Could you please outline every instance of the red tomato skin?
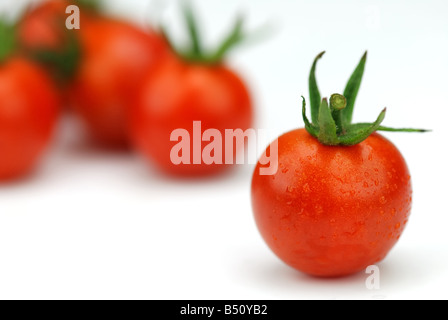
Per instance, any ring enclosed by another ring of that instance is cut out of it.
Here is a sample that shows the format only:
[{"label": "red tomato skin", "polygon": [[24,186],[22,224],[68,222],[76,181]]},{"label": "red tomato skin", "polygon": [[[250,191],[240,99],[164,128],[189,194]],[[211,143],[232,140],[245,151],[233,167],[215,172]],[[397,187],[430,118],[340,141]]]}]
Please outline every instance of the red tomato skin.
[{"label": "red tomato skin", "polygon": [[59,109],[58,95],[49,77],[41,68],[30,62],[21,58],[13,58],[0,65],[0,181],[14,179],[26,174],[33,169],[45,149],[48,145],[56,123]]},{"label": "red tomato skin", "polygon": [[385,138],[376,133],[360,144],[349,147],[338,147],[324,146],[302,129],[298,129],[285,134],[278,139],[279,156],[278,161],[279,168],[276,174],[269,176],[259,176],[260,162],[256,167],[252,182],[252,204],[256,223],[263,238],[274,253],[288,265],[307,274],[323,277],[334,277],[353,274],[381,261],[395,244],[401,235],[410,215],[412,196],[411,179],[405,160],[395,146]]},{"label": "red tomato skin", "polygon": [[136,94],[136,90],[146,74],[151,71],[167,51],[166,43],[159,35],[153,32],[145,32],[128,23],[112,19],[99,17],[85,22],[79,31],[81,44],[83,51],[82,61],[70,92],[71,105],[84,122],[94,140],[103,146],[112,147],[128,147],[129,141],[127,123],[128,113]]},{"label": "red tomato skin", "polygon": [[[176,57],[170,57],[147,77],[144,81],[132,112],[131,123],[132,135],[135,147],[148,161],[153,163],[165,173],[176,176],[204,176],[218,174],[226,171],[231,165],[225,165],[225,154],[232,151],[235,156],[238,149],[229,150],[221,149],[223,155],[222,164],[193,164],[192,158],[190,164],[173,164],[170,158],[171,149],[179,142],[170,140],[171,133],[176,129],[185,129],[189,133],[191,140],[190,149],[193,150],[193,121],[201,121],[202,133],[208,129],[218,129],[224,139],[226,129],[240,129],[244,131],[250,128],[253,122],[253,109],[250,94],[245,84],[237,74],[223,65],[207,65],[184,62]],[[210,142],[202,142],[202,150]]]},{"label": "red tomato skin", "polygon": [[71,1],[59,0],[50,0],[41,3],[27,11],[21,19],[18,25],[17,32],[19,42],[25,49],[43,49],[60,50],[66,41],[65,26],[65,22],[68,15],[66,12],[66,8],[70,5]]}]

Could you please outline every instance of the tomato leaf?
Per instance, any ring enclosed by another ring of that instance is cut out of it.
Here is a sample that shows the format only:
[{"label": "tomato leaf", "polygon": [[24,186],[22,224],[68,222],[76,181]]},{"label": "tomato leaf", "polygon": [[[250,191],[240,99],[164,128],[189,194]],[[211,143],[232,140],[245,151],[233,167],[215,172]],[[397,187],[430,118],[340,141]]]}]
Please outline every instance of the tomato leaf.
[{"label": "tomato leaf", "polygon": [[340,144],[347,146],[355,145],[363,141],[369,137],[373,132],[377,131],[384,119],[386,114],[386,107],[380,114],[377,119],[374,123],[364,123],[351,125],[346,128],[346,133],[338,137]]},{"label": "tomato leaf", "polygon": [[201,56],[202,52],[202,45],[200,39],[198,28],[195,15],[191,5],[189,2],[185,2],[183,7],[183,11],[188,31],[190,36],[191,46],[191,54],[194,56]]},{"label": "tomato leaf", "polygon": [[[377,131],[391,132],[401,132],[418,133],[431,132],[432,130],[423,129],[407,128],[394,128],[383,126],[379,126],[377,129]],[[352,124],[351,127],[355,130],[360,127],[364,127],[371,124],[367,123],[358,123],[356,124]]]},{"label": "tomato leaf", "polygon": [[319,89],[317,83],[315,72],[318,60],[325,54],[325,50],[316,57],[314,61],[310,72],[309,79],[309,91],[310,99],[311,113],[311,117],[313,124],[317,125],[319,116],[319,111],[321,103],[321,97]]},{"label": "tomato leaf", "polygon": [[305,124],[305,128],[308,132],[309,133],[316,138],[318,138],[319,130],[320,129],[311,123],[310,122],[306,114],[306,101],[304,97],[302,95],[302,114],[303,120]]},{"label": "tomato leaf", "polygon": [[347,101],[347,106],[342,112],[342,120],[344,125],[347,125],[351,123],[353,114],[354,107],[358,92],[360,88],[365,68],[367,57],[367,50],[362,57],[358,65],[351,76],[348,82],[344,91],[344,95]]},{"label": "tomato leaf", "polygon": [[318,122],[319,124],[319,131],[318,138],[323,144],[328,145],[338,145],[339,143],[337,133],[337,129],[335,121],[332,116],[331,110],[330,110],[328,102],[325,97],[320,105]]},{"label": "tomato leaf", "polygon": [[66,44],[61,51],[48,50],[44,49],[31,51],[30,54],[33,59],[46,66],[50,69],[52,74],[56,81],[66,83],[72,79],[78,69],[82,54],[81,51],[81,46],[77,37],[72,33],[67,30],[66,34],[67,36],[67,40]]},{"label": "tomato leaf", "polygon": [[217,62],[222,60],[228,51],[236,45],[240,43],[244,37],[242,32],[243,26],[244,21],[243,16],[239,16],[236,21],[234,26],[228,36],[224,40],[215,53],[211,56],[210,60],[213,62]]},{"label": "tomato leaf", "polygon": [[420,132],[418,133],[429,132],[433,130],[422,129],[406,128],[393,128],[382,126],[381,126],[376,130],[379,131],[397,132]]}]

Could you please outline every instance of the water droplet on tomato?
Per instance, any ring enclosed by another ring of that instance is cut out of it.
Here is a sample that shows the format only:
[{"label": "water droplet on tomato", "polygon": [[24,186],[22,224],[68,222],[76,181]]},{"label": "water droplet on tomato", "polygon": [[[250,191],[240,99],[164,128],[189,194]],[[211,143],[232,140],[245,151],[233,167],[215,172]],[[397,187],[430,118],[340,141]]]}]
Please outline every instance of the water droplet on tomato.
[{"label": "water droplet on tomato", "polygon": [[288,168],[284,168],[283,170],[282,168],[282,173],[284,173],[284,174],[288,172],[290,170]]},{"label": "water droplet on tomato", "polygon": [[398,222],[395,226],[395,229],[398,230],[401,226],[400,222],[399,224]]},{"label": "water droplet on tomato", "polygon": [[304,193],[310,193],[311,191],[311,190],[308,183],[306,183],[302,186],[304,187],[302,188]]},{"label": "water droplet on tomato", "polygon": [[379,199],[380,204],[386,204],[387,201],[385,196],[381,196]]}]

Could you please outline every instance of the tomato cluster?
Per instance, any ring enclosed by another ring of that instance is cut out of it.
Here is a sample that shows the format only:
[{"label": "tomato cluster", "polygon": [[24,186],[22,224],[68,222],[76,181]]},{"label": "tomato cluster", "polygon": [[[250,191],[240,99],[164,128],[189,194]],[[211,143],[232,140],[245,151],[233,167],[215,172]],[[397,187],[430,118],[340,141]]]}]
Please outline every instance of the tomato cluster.
[{"label": "tomato cluster", "polygon": [[[224,133],[225,129],[248,129],[252,124],[253,113],[251,99],[245,83],[235,72],[227,68],[223,62],[224,55],[231,47],[242,39],[240,21],[221,47],[212,54],[207,54],[199,44],[198,30],[191,8],[184,8],[187,26],[191,33],[194,50],[179,51],[169,41],[166,33],[137,26],[129,22],[110,17],[104,14],[99,1],[91,0],[47,0],[29,8],[14,27],[5,25],[2,40],[11,40],[11,46],[1,58],[0,79],[2,100],[0,107],[0,154],[4,155],[0,163],[0,179],[17,177],[32,169],[44,146],[49,144],[52,129],[56,122],[56,114],[64,115],[69,111],[81,120],[89,137],[97,146],[122,150],[136,149],[163,171],[177,175],[207,175],[222,171],[227,166],[187,165],[173,165],[169,154],[175,143],[170,138],[171,131],[181,128],[191,131],[192,121],[200,121],[203,129],[214,128]],[[72,13],[68,9],[73,5],[80,9],[78,28],[68,28],[66,24]]]}]

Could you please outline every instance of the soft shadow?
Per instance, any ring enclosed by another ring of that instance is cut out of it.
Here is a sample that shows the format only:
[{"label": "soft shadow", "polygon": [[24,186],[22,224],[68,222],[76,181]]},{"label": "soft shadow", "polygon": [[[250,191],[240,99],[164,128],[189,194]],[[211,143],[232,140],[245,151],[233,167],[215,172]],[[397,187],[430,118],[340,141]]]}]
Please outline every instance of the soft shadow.
[{"label": "soft shadow", "polygon": [[144,184],[170,185],[174,185],[185,188],[209,186],[214,185],[248,184],[251,179],[252,167],[248,165],[237,165],[225,169],[215,174],[199,176],[178,176],[161,171],[154,165],[137,156],[134,168],[132,172],[133,178],[137,182]]},{"label": "soft shadow", "polygon": [[247,285],[259,287],[260,291],[278,294],[280,298],[287,296],[293,299],[362,299],[373,300],[393,298],[399,298],[403,296],[412,296],[419,297],[420,289],[432,283],[437,283],[446,272],[448,261],[448,253],[437,248],[429,248],[421,247],[412,250],[408,248],[402,248],[392,251],[387,259],[378,264],[380,272],[380,290],[367,289],[366,280],[370,275],[362,271],[349,276],[333,278],[322,278],[310,276],[295,270],[285,265],[275,257],[257,256],[247,257],[244,264],[239,265],[239,276],[246,281]]},{"label": "soft shadow", "polygon": [[448,264],[448,255],[446,250],[442,251],[437,248],[424,248],[422,247],[411,250],[408,248],[400,248],[392,251],[389,255],[379,266],[381,273],[381,288],[395,292],[399,292],[405,290],[416,290],[416,288],[424,286],[432,282],[437,282],[446,271]]}]

